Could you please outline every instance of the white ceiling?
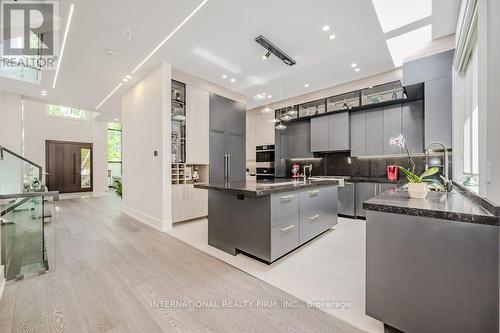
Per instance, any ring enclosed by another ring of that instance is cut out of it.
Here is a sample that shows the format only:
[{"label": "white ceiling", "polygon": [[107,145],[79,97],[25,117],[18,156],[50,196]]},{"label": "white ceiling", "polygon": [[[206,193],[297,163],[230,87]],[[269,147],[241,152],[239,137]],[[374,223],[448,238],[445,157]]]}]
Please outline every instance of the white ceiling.
[{"label": "white ceiling", "polygon": [[[286,98],[394,69],[394,65],[385,40],[394,36],[394,32],[383,33],[371,0],[314,0],[310,1],[292,0],[209,0],[135,75],[133,79],[118,90],[99,110],[109,120],[120,114],[120,96],[161,61],[169,62],[178,69],[247,95],[247,107],[251,108]],[[200,4],[202,0],[60,0],[60,14],[65,22],[71,2],[76,5],[56,88],[52,89],[53,71],[43,73],[41,86],[3,78],[2,89],[43,101],[93,110],[117,85],[125,75],[129,73],[183,20]],[[432,16],[396,30],[397,34],[422,26],[432,24],[433,39],[454,33],[460,0],[434,0]],[[265,52],[254,40],[261,33],[298,62],[290,68],[273,56],[264,61],[261,57]],[[273,95],[272,99],[256,100],[254,96],[263,92]],[[128,29],[133,33],[130,42],[123,38],[123,29]],[[356,62],[361,70],[355,73],[350,64]],[[49,95],[43,99],[40,95],[40,90],[47,90]],[[116,52],[112,56],[105,54],[106,48]],[[332,28],[324,33],[321,28],[326,24]],[[328,38],[332,32],[337,36],[333,41]],[[236,83],[230,83],[229,78],[236,78]],[[228,75],[228,79],[222,79],[223,74]]]}]

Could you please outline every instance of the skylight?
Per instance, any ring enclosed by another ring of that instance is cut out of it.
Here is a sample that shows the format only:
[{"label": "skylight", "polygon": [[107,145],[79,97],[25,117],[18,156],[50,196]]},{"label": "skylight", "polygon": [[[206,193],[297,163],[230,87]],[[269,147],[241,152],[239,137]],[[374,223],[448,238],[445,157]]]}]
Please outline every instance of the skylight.
[{"label": "skylight", "polygon": [[409,32],[395,37],[387,40],[387,45],[394,63],[395,67],[399,67],[403,65],[403,60],[416,52],[424,47],[426,43],[430,42],[432,39],[432,25],[428,25],[423,27]]},{"label": "skylight", "polygon": [[385,33],[391,31],[432,15],[432,0],[372,0],[373,5],[377,14],[382,30]]}]

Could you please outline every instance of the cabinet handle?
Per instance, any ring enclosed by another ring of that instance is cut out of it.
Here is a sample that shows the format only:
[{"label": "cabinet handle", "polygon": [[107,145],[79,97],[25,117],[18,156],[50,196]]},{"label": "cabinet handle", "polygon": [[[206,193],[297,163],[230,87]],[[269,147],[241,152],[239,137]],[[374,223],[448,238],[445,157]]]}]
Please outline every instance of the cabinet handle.
[{"label": "cabinet handle", "polygon": [[311,220],[315,220],[321,216],[318,214],[315,215],[308,218]]},{"label": "cabinet handle", "polygon": [[281,196],[280,199],[285,200],[291,199],[295,197],[295,195],[287,195],[285,196]]},{"label": "cabinet handle", "polygon": [[284,232],[285,231],[287,231],[293,229],[295,226],[296,225],[291,225],[285,228],[283,228],[280,230]]},{"label": "cabinet handle", "polygon": [[314,196],[318,194],[319,192],[319,190],[314,190],[316,191],[310,191],[309,194],[310,196]]}]

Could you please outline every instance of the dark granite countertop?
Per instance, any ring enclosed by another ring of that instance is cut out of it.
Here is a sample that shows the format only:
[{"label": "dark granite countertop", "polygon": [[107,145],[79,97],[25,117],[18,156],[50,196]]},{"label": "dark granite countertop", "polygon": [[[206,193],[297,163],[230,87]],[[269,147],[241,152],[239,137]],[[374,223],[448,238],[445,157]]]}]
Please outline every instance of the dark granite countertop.
[{"label": "dark granite countertop", "polygon": [[263,196],[277,193],[293,191],[316,187],[335,186],[339,183],[337,180],[328,179],[320,180],[306,180],[274,179],[276,180],[254,182],[254,181],[225,183],[201,183],[193,185],[195,188],[222,191],[253,196]]},{"label": "dark granite countertop", "polygon": [[400,179],[396,181],[393,181],[389,180],[385,177],[359,177],[353,176],[351,177],[346,177],[345,181],[360,182],[365,182],[382,183],[399,184],[403,185],[407,182],[404,178],[404,180]]},{"label": "dark granite countertop", "polygon": [[450,193],[434,192],[429,192],[426,199],[416,199],[410,198],[407,191],[399,190],[389,190],[363,203],[363,209],[399,214],[429,217],[433,218],[450,220],[452,221],[499,226],[500,219],[489,212],[466,196],[460,190],[454,190]]}]

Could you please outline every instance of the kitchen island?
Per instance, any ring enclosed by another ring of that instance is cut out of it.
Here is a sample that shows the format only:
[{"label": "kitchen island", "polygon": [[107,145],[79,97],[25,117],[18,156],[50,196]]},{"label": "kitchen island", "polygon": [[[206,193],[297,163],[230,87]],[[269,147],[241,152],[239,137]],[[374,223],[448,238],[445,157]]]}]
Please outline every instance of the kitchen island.
[{"label": "kitchen island", "polygon": [[407,191],[390,190],[363,203],[366,214],[366,314],[400,330],[406,332],[498,332],[498,312],[499,218],[472,200],[459,190],[455,190],[450,193],[429,192],[426,199],[410,199]]},{"label": "kitchen island", "polygon": [[337,188],[338,180],[326,179],[316,180],[281,180],[262,182],[244,182],[195,184],[196,188],[209,190],[208,201],[208,244],[233,255],[242,252],[267,263],[271,263],[333,227],[337,222]]}]

